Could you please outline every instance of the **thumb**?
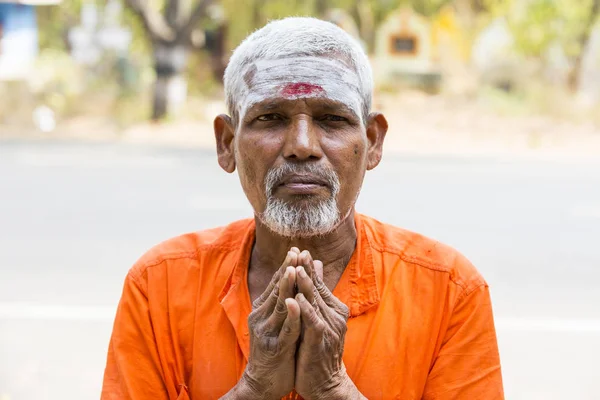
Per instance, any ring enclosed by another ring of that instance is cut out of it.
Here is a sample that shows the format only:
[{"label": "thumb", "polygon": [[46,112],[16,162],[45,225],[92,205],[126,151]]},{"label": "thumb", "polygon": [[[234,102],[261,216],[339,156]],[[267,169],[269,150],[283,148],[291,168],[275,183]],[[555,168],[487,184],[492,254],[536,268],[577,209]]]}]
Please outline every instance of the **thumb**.
[{"label": "thumb", "polygon": [[301,315],[300,307],[296,300],[292,298],[285,299],[285,304],[287,308],[287,316],[282,326],[279,336],[279,341],[281,346],[284,347],[295,345],[300,335],[301,325],[300,315]]}]

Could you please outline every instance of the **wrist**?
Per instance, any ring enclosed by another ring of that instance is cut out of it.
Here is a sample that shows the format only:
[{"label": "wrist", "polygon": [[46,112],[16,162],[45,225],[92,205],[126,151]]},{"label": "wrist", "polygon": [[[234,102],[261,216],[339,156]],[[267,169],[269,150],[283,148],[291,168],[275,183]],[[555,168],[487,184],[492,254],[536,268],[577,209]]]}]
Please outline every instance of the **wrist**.
[{"label": "wrist", "polygon": [[255,381],[248,376],[246,372],[245,372],[235,386],[228,394],[220,400],[235,400],[240,399],[247,400],[262,399],[261,395]]},{"label": "wrist", "polygon": [[247,368],[243,373],[242,377],[238,383],[241,396],[238,398],[252,400],[257,399],[275,399],[271,394],[271,390],[260,382],[260,381],[252,377]]},{"label": "wrist", "polygon": [[347,374],[345,368],[339,372],[340,373],[331,379],[326,387],[313,397],[313,400],[358,400],[367,399],[360,392],[352,380]]},{"label": "wrist", "polygon": [[366,400],[366,397],[359,391],[357,387],[347,374],[343,384],[338,388],[338,392],[336,397],[332,397],[333,399],[360,400]]}]

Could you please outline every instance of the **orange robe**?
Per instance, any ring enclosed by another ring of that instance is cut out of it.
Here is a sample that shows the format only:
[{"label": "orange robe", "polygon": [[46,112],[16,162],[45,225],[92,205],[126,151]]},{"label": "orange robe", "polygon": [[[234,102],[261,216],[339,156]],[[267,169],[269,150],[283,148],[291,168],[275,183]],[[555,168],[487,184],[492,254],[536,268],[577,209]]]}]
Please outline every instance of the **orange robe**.
[{"label": "orange robe", "polygon": [[[431,239],[356,214],[357,244],[353,255],[333,293],[350,308],[343,359],[350,377],[364,396],[370,399],[442,399],[491,400],[504,399],[498,350],[488,286],[476,269],[457,251]],[[235,222],[225,227],[184,235],[162,243],[151,250],[136,263],[127,275],[110,342],[102,392],[102,400],[130,399],[141,400],[216,399],[228,392],[240,378],[247,362],[249,343],[247,320],[251,305],[247,283],[248,266],[255,233],[254,219]],[[293,392],[286,398],[299,398]]]}]

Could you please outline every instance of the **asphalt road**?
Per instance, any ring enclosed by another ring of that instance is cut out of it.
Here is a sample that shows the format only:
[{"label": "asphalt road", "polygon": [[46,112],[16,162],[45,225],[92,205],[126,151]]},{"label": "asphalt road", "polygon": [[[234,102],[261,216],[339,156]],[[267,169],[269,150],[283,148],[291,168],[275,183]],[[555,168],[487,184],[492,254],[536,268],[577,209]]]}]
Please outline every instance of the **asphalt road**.
[{"label": "asphalt road", "polygon": [[[173,235],[218,225],[252,215],[236,178],[221,171],[211,151],[136,146],[0,141],[0,400],[85,400],[98,398],[114,310],[120,295],[122,282],[129,267],[149,247]],[[490,283],[495,310],[507,399],[599,399],[600,385],[600,163],[587,163],[415,156],[387,153],[381,166],[367,175],[357,209],[384,221],[420,232],[456,247],[471,259]]]}]

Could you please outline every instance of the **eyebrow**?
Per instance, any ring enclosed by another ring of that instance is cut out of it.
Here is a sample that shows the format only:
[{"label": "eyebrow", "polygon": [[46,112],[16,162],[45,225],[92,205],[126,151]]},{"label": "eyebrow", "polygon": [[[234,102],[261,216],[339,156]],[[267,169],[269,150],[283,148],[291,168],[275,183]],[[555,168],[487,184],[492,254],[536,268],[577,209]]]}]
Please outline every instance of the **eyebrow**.
[{"label": "eyebrow", "polygon": [[[314,97],[312,98],[306,98],[306,100],[317,101],[320,103],[321,107],[330,112],[335,112],[341,109],[355,118],[361,120],[354,110],[343,103],[335,100],[324,98]],[[262,111],[273,111],[281,108],[285,102],[295,101],[296,100],[280,99],[268,99],[252,105],[247,113],[254,112],[259,109]]]},{"label": "eyebrow", "polygon": [[251,106],[251,108],[247,111],[255,111],[256,109],[260,109],[266,111],[272,111],[277,109],[281,107],[280,101],[274,100],[269,100],[265,101],[259,102]]},{"label": "eyebrow", "polygon": [[345,104],[341,102],[329,99],[318,99],[323,102],[323,107],[325,110],[332,111],[336,111],[340,109],[341,108],[345,112],[351,115],[355,118],[360,120],[361,119],[352,108],[349,107]]}]

